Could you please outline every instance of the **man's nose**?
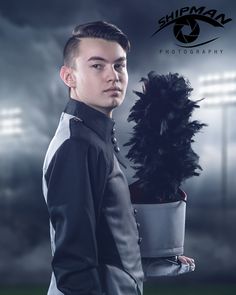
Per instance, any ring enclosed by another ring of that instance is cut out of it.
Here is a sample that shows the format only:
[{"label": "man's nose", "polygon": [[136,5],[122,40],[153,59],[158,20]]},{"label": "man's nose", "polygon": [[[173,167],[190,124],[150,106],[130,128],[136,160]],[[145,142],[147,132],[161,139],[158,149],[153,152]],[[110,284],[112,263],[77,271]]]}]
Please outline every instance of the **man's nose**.
[{"label": "man's nose", "polygon": [[119,76],[118,73],[114,67],[115,66],[110,65],[112,66],[109,66],[107,74],[107,79],[108,81],[112,80],[113,81],[117,81],[119,80]]}]

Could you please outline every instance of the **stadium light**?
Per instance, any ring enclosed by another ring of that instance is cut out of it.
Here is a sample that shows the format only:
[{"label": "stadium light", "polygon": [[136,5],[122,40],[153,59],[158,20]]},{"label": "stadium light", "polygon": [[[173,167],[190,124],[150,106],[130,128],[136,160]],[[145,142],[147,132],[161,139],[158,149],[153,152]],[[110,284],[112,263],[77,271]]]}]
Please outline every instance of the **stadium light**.
[{"label": "stadium light", "polygon": [[22,111],[19,107],[16,107],[12,108],[1,108],[0,111],[0,136],[3,137],[7,137],[15,135],[18,135],[23,133],[22,122],[21,113],[22,115]]},{"label": "stadium light", "polygon": [[219,106],[222,107],[231,105],[231,106],[236,104],[236,72],[225,72],[221,73],[210,74],[199,77],[200,88],[199,89],[200,95],[206,98],[202,103],[202,106],[207,107]]}]

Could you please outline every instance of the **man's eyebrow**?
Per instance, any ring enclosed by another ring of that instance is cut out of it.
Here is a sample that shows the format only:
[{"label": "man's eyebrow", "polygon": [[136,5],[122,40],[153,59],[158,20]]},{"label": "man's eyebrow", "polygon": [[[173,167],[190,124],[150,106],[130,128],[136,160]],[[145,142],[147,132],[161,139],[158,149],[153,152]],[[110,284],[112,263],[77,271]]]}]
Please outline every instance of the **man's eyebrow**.
[{"label": "man's eyebrow", "polygon": [[115,60],[115,62],[117,62],[126,61],[127,59],[127,58],[123,56],[124,57],[121,57]]},{"label": "man's eyebrow", "polygon": [[[86,61],[92,61],[99,60],[102,61],[107,62],[109,61],[104,58],[99,56],[93,56],[91,57]],[[113,62],[117,62],[126,61],[126,57],[121,57],[117,59]]]}]

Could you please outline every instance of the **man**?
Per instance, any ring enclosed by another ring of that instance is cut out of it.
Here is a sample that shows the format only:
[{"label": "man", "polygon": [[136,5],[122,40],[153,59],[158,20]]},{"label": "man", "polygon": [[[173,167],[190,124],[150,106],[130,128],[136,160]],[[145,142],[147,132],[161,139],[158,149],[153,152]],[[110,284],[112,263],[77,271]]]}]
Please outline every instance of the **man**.
[{"label": "man", "polygon": [[114,25],[104,22],[94,22],[78,26],[74,30],[73,35],[67,42],[64,49],[64,64],[60,71],[61,78],[69,88],[70,97],[67,105],[61,116],[58,128],[49,146],[43,165],[43,192],[47,203],[50,219],[50,229],[52,252],[53,256],[52,265],[53,270],[48,295],[102,295],[125,295],[142,294],[144,277],[141,262],[139,245],[141,241],[135,219],[136,212],[132,208],[127,180],[118,163],[124,165],[120,155],[114,127],[115,122],[112,118],[112,111],[122,103],[124,99],[128,82],[127,63],[127,54],[130,48],[130,44],[126,36]]}]

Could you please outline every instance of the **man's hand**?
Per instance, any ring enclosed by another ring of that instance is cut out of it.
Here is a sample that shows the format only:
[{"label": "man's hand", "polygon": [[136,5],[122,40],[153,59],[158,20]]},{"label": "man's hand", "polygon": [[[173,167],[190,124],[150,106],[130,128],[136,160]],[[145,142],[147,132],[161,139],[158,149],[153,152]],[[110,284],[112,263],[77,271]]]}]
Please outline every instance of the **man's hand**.
[{"label": "man's hand", "polygon": [[181,255],[177,257],[179,258],[178,259],[181,263],[186,264],[193,265],[191,266],[195,265],[195,262],[193,258],[186,257],[186,256]]}]

